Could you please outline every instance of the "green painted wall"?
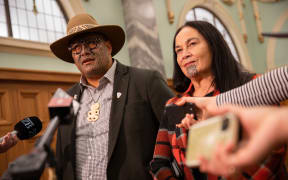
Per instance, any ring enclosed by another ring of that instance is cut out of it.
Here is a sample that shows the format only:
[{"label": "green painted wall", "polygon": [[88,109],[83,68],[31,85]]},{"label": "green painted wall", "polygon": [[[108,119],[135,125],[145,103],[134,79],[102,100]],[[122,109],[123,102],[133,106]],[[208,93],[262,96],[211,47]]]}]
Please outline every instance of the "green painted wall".
[{"label": "green painted wall", "polygon": [[[277,40],[277,41],[275,53],[275,66],[280,66],[284,64],[288,64],[288,57],[287,59],[288,55],[287,51],[288,49],[288,39],[281,39]],[[283,32],[285,29],[287,33],[288,29],[288,22],[287,20],[283,26]]]},{"label": "green painted wall", "polygon": [[[247,45],[252,62],[253,67],[256,72],[265,72],[267,69],[267,61],[266,56],[268,37],[264,37],[264,43],[260,43],[257,37],[256,22],[253,14],[253,10],[250,1],[245,1],[247,5],[245,9],[245,19],[247,23],[248,39],[248,43]],[[288,12],[288,0],[284,0],[276,3],[264,3],[258,2],[259,12],[261,18],[262,24],[262,28],[263,32],[272,32],[272,30],[280,16]],[[275,59],[275,65],[280,66],[288,63],[287,54],[288,45],[287,47],[288,39],[277,39],[276,44],[277,44],[275,52]],[[282,31],[288,32],[288,27],[283,26]],[[279,46],[278,47],[279,43],[283,43],[287,46]],[[286,19],[286,24],[288,23],[288,19]],[[281,64],[280,62],[279,58],[281,58]]]},{"label": "green painted wall", "polygon": [[4,53],[0,53],[0,67],[9,68],[23,69],[36,70],[52,71],[67,72],[79,72],[77,68],[76,68],[74,64],[64,62],[55,58],[52,58],[40,56],[26,55],[18,54]]},{"label": "green painted wall", "polygon": [[[272,32],[273,28],[279,20],[280,16],[284,16],[285,13],[286,15],[286,20],[283,25],[281,29],[282,32],[288,32],[288,0],[283,0],[279,2],[271,4],[267,3],[259,3],[259,9],[260,7],[262,13],[261,14],[263,20],[262,24],[263,32]],[[281,66],[285,64],[288,64],[288,51],[287,53],[288,47],[288,38],[284,38],[282,39],[276,38],[275,59],[275,65],[276,67]],[[255,59],[255,66],[257,66],[262,62],[264,61],[260,59],[265,57],[265,65],[266,63],[266,54],[268,38],[265,38],[264,48],[263,46],[260,52],[258,49],[259,54],[256,51],[254,55]],[[263,13],[262,11],[263,8]]]},{"label": "green painted wall", "polygon": [[[189,0],[171,0],[171,7],[175,15],[175,22],[171,25],[168,21],[165,0],[153,0],[155,7],[157,24],[158,28],[162,52],[164,59],[166,73],[168,78],[172,77],[173,70],[172,49],[173,36],[177,29],[179,22],[179,17],[183,9],[185,4]],[[0,52],[0,67],[42,70],[68,72],[79,72],[73,65],[54,58],[6,53]],[[266,58],[267,38],[265,38],[265,43],[259,43],[257,36],[256,25],[250,0],[244,0],[246,6],[244,9],[244,16],[246,23],[248,35],[248,40],[247,47],[252,61],[252,65],[255,72],[261,73],[267,70]],[[122,1],[120,0],[112,0],[98,1],[90,0],[89,2],[81,1],[85,10],[96,18],[99,24],[118,24],[125,30]],[[288,11],[288,0],[283,0],[276,3],[264,3],[258,2],[259,9],[262,20],[262,27],[264,32],[271,32],[276,22],[282,14]],[[288,39],[277,39],[275,54],[275,65],[279,66],[287,63],[287,55]],[[229,13],[234,20],[236,25],[240,28],[239,18],[236,4],[229,6],[223,3],[219,0]],[[128,66],[130,63],[127,45],[126,43],[121,51],[114,57],[120,61]],[[282,28],[282,31],[288,31],[288,18]]]}]

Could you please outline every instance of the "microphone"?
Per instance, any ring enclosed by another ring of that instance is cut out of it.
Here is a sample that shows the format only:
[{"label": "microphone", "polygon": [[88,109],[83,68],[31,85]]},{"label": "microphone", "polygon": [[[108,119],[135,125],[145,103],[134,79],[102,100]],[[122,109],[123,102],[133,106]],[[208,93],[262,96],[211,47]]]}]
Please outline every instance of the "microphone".
[{"label": "microphone", "polygon": [[77,113],[80,106],[80,104],[76,101],[69,95],[63,90],[60,88],[58,88],[49,102],[48,105],[49,112],[51,120],[39,142],[36,146],[37,147],[44,147],[42,146],[47,145],[49,146],[52,140],[53,135],[60,124],[68,124],[72,122],[71,120],[73,117],[73,115]]},{"label": "microphone", "polygon": [[36,143],[34,148],[31,153],[20,157],[15,160],[13,164],[8,169],[8,171],[14,179],[28,180],[33,179],[39,179],[45,167],[46,162],[47,162],[53,165],[55,162],[53,153],[49,146],[50,146],[53,136],[57,128],[60,124],[64,124],[71,123],[71,118],[73,118],[73,115],[77,113],[80,106],[78,102],[71,97],[62,89],[58,88],[49,102],[48,107],[51,120],[42,136],[40,138],[38,142]]},{"label": "microphone", "polygon": [[[42,123],[38,117],[34,116],[30,117],[28,117],[18,122],[14,127],[14,131],[11,132],[12,135],[15,135],[19,138],[17,139],[23,140],[31,138],[40,132],[42,128]],[[0,138],[0,142],[1,144],[4,139],[4,137],[2,137]]]},{"label": "microphone", "polygon": [[73,100],[73,98],[63,90],[60,88],[58,88],[51,99],[48,104],[48,107],[51,120],[52,119],[56,116],[58,116],[61,120],[61,124],[71,123],[71,117],[78,112],[80,105],[77,101]]}]

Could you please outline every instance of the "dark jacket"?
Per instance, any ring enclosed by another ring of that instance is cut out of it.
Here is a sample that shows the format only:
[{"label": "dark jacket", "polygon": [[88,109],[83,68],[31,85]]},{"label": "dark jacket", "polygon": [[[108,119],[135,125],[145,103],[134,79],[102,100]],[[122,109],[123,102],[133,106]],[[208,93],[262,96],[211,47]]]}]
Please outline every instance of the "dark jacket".
[{"label": "dark jacket", "polygon": [[[136,180],[153,179],[149,173],[149,162],[152,160],[156,138],[159,126],[159,122],[163,113],[164,106],[166,101],[174,95],[164,81],[159,73],[155,71],[144,70],[125,66],[118,62],[116,68],[112,99],[112,103],[109,126],[108,164],[107,171],[107,176],[108,180]],[[76,152],[75,145],[75,118],[71,124],[67,125],[61,125],[58,129],[56,152],[59,168],[59,179],[63,179],[70,180],[75,179],[75,156]],[[78,82],[67,92],[73,97],[77,96],[77,101],[81,100],[82,88]],[[117,92],[122,92],[121,98],[117,98]]]}]

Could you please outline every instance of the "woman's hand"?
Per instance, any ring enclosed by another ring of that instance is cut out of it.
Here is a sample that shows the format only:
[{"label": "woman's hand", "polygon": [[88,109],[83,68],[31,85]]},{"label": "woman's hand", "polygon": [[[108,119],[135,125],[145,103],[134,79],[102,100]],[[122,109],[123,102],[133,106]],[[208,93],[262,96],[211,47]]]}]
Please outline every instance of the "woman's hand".
[{"label": "woman's hand", "polygon": [[197,120],[194,119],[194,115],[192,114],[186,114],[186,115],[182,120],[180,124],[176,124],[176,127],[180,128],[184,128],[189,129],[190,126],[198,122],[197,121]]},{"label": "woman's hand", "polygon": [[196,111],[196,115],[198,120],[195,120],[193,114],[186,114],[185,119],[184,117],[180,124],[177,124],[176,127],[189,129],[190,126],[202,120],[204,120],[208,118],[210,116],[208,112],[209,112],[208,110],[212,109],[216,109],[218,108],[216,104],[216,96],[212,97],[183,97],[178,100],[175,104],[179,106],[181,106],[185,104],[186,103],[194,103],[197,107]]}]

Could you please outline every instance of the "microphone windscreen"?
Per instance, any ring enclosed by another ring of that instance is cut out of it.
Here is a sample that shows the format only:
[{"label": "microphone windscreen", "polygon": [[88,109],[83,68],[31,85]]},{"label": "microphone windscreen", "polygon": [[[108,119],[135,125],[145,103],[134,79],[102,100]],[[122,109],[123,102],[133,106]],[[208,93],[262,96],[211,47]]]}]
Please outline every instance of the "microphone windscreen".
[{"label": "microphone windscreen", "polygon": [[28,139],[34,136],[40,132],[42,128],[42,123],[38,117],[32,116],[34,117],[29,117],[24,119],[20,121],[14,126],[14,130],[18,131],[17,132],[17,137],[21,140]]},{"label": "microphone windscreen", "polygon": [[59,88],[58,88],[49,102],[48,106],[49,110],[49,114],[51,119],[57,116],[61,119],[61,124],[68,124],[72,122],[71,120],[73,117],[73,115],[77,113],[79,107],[79,103],[72,98],[68,93],[63,90]]}]

